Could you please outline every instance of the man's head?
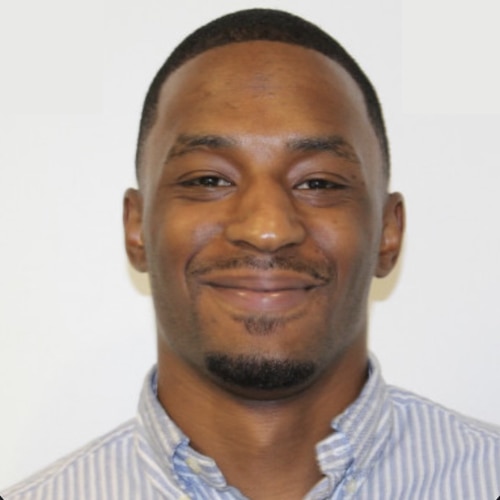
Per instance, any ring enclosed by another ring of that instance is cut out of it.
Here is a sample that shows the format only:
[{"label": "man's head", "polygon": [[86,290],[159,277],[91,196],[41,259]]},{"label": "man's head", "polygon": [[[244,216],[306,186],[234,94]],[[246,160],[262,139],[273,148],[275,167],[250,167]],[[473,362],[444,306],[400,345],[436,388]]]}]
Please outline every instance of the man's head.
[{"label": "man's head", "polygon": [[[400,249],[402,228],[402,202],[400,196],[387,194],[387,153],[379,136],[369,106],[365,91],[344,65],[321,51],[300,44],[266,39],[213,43],[213,47],[174,57],[168,78],[160,77],[157,91],[149,94],[150,118],[143,119],[140,159],[140,191],[128,190],[125,200],[126,247],[133,266],[150,274],[158,328],[160,377],[164,367],[200,377],[245,397],[274,398],[299,392],[333,370],[343,357],[364,357],[368,292],[373,275],[384,276],[393,268]],[[287,15],[263,13],[263,19],[285,19]],[[255,20],[261,11],[234,15]]]},{"label": "man's head", "polygon": [[370,81],[355,61],[336,40],[312,23],[286,12],[267,9],[251,9],[233,13],[217,19],[198,29],[183,40],[170,55],[157,73],[150,86],[144,102],[140,125],[136,154],[136,169],[139,174],[144,143],[157,117],[157,107],[161,89],[165,81],[172,72],[194,57],[213,48],[233,43],[262,40],[277,41],[309,48],[319,52],[339,63],[351,76],[358,85],[363,94],[369,117],[378,139],[383,157],[383,169],[389,177],[390,165],[389,146],[381,107],[376,93]]}]

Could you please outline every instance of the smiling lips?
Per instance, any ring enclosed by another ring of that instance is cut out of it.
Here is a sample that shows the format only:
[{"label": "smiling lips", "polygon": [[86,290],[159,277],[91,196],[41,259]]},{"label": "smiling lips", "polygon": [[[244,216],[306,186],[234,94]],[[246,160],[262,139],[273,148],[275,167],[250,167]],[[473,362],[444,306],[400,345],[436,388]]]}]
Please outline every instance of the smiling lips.
[{"label": "smiling lips", "polygon": [[223,273],[204,277],[202,284],[208,286],[217,299],[227,305],[238,310],[253,313],[282,313],[296,308],[303,304],[311,291],[326,284],[323,280],[318,280],[303,274],[271,271],[261,272],[249,272],[241,273],[233,270],[230,275]]}]

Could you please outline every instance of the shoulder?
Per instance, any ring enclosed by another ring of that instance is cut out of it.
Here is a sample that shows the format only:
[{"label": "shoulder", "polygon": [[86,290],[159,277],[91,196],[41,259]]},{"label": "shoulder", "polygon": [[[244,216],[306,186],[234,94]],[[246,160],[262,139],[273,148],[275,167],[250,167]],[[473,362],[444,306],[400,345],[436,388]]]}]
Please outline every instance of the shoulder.
[{"label": "shoulder", "polygon": [[430,432],[434,427],[437,431],[445,428],[454,429],[472,438],[484,439],[493,443],[500,444],[500,427],[484,422],[479,421],[459,413],[444,406],[409,391],[393,386],[388,386],[388,391],[396,416],[409,424],[412,423],[420,425],[413,427],[416,432],[419,428],[422,432]]},{"label": "shoulder", "polygon": [[122,462],[128,454],[127,450],[132,444],[136,424],[135,420],[131,420],[121,425],[110,432],[92,441],[85,446],[49,466],[23,481],[0,493],[5,500],[41,499],[46,500],[69,498],[76,498],[77,494],[71,494],[70,491],[84,488],[84,482],[91,480],[95,485],[100,475],[105,476],[115,463]]},{"label": "shoulder", "polygon": [[[427,399],[405,390],[388,386],[389,396],[392,403],[393,425],[394,436],[392,454],[410,463],[414,463],[416,468],[428,477],[431,473],[440,477],[443,482],[453,482],[453,478],[465,482],[464,477],[479,484],[500,488],[500,427],[475,420]],[[471,490],[475,485],[470,484]]]},{"label": "shoulder", "polygon": [[[496,499],[500,493],[500,427],[477,421],[423,397],[406,390],[383,384],[383,409],[373,443],[383,443],[377,449],[375,458],[359,477],[360,485],[359,498],[367,499],[384,498],[395,498],[437,500],[468,499]],[[369,447],[376,448],[371,442]]]}]

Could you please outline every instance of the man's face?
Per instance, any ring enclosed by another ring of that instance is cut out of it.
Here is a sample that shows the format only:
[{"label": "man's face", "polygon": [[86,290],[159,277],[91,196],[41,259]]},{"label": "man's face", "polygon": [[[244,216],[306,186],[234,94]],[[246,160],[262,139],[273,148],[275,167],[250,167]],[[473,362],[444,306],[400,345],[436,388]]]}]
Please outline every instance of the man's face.
[{"label": "man's face", "polygon": [[359,88],[339,65],[315,51],[277,42],[248,42],[211,49],[188,62],[171,75],[162,89],[157,119],[144,148],[139,192],[128,191],[125,216],[128,250],[134,266],[150,273],[161,350],[168,351],[177,361],[233,391],[294,391],[319,378],[355,345],[364,344],[368,290],[373,275],[385,275],[393,265],[399,249],[401,232],[401,200],[387,195],[380,150]]}]

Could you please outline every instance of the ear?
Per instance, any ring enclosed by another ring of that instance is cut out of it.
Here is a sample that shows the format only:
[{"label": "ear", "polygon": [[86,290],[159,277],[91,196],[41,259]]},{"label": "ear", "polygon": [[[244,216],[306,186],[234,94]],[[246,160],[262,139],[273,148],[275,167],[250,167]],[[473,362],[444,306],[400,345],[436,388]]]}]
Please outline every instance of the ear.
[{"label": "ear", "polygon": [[123,211],[123,220],[125,236],[125,245],[127,254],[130,262],[133,267],[140,272],[147,272],[147,266],[143,239],[142,222],[142,196],[138,190],[130,188],[126,192],[124,196]]},{"label": "ear", "polygon": [[383,230],[379,250],[378,262],[375,274],[376,277],[386,277],[394,267],[400,254],[402,245],[405,222],[405,216],[404,203],[402,195],[398,193],[393,193],[388,195],[384,209],[383,224]]}]

